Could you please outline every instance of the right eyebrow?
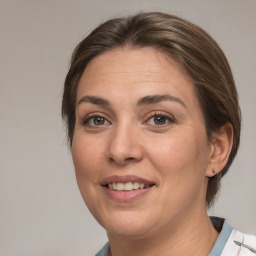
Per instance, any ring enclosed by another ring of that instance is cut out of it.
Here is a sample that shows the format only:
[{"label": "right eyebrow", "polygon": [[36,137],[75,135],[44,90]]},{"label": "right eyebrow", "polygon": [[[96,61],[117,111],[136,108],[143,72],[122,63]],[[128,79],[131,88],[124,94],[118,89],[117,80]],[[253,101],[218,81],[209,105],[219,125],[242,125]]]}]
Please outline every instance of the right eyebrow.
[{"label": "right eyebrow", "polygon": [[99,97],[87,95],[83,97],[78,101],[77,106],[84,102],[92,103],[92,104],[104,106],[109,106],[110,104],[111,103],[107,100]]}]

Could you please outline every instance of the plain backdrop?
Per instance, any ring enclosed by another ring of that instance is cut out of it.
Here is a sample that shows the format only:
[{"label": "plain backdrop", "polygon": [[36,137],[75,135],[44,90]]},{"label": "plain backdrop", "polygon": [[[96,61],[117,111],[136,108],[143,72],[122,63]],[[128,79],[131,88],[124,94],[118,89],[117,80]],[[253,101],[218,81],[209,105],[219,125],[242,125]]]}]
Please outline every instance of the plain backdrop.
[{"label": "plain backdrop", "polygon": [[228,174],[223,180],[221,193],[217,202],[209,214],[226,217],[230,224],[244,232],[256,233],[256,114],[256,0],[250,0],[207,0],[151,0],[147,1],[139,0],[92,0],[64,0],[60,1],[48,0],[43,1],[31,0],[0,0],[0,151],[0,256],[7,256],[71,256],[94,255],[107,240],[104,230],[96,222],[86,208],[77,187],[70,153],[66,143],[65,133],[60,113],[63,82],[66,75],[71,54],[75,46],[96,26],[106,19],[129,14],[143,10],[150,11],[160,11],[179,15],[201,26],[213,36],[225,52],[233,71],[240,98],[243,120],[240,151]]}]

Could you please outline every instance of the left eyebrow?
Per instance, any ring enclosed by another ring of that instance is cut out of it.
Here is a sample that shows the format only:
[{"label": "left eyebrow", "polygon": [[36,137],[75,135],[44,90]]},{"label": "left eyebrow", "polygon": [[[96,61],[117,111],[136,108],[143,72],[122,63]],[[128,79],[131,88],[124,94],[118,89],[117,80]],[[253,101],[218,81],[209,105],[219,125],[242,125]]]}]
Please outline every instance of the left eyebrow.
[{"label": "left eyebrow", "polygon": [[184,107],[187,108],[186,104],[180,98],[173,96],[169,94],[165,94],[163,95],[152,95],[146,96],[140,99],[137,104],[139,106],[143,105],[154,104],[159,103],[165,101],[172,101],[176,102],[180,104]]}]

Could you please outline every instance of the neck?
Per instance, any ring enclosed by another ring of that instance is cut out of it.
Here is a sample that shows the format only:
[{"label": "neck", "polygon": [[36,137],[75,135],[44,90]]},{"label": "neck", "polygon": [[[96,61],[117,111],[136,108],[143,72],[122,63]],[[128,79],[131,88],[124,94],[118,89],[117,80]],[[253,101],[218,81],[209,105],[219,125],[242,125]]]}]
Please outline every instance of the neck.
[{"label": "neck", "polygon": [[155,255],[162,256],[172,256],[179,255],[190,256],[194,255],[201,256],[205,256],[209,254],[218,236],[218,232],[214,228],[206,212],[199,215],[197,214],[197,218],[192,217],[182,218],[182,222],[175,220],[176,225],[170,225],[172,228],[166,228],[160,232],[153,234],[150,236],[145,236],[138,238],[131,238],[116,236],[108,233],[110,243],[111,253],[112,256],[126,256],[130,255],[137,256],[151,256]]}]

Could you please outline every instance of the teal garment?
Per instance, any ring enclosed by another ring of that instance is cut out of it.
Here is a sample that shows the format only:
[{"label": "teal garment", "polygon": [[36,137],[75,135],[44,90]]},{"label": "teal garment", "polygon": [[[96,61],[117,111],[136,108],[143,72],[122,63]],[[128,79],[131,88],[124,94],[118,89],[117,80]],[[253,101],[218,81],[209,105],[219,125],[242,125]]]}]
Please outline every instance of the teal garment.
[{"label": "teal garment", "polygon": [[[229,225],[225,219],[217,217],[211,217],[211,219],[212,223],[216,230],[220,232],[220,233],[209,255],[207,256],[220,256],[225,246],[232,231],[232,229]],[[107,256],[109,248],[109,243],[108,243],[94,256]]]},{"label": "teal garment", "polygon": [[[211,220],[216,230],[220,232],[220,233],[211,251],[208,256],[214,256],[221,255],[222,252],[225,246],[232,231],[233,230],[229,225],[226,220],[216,217],[211,217]],[[221,226],[223,227],[220,227]]]},{"label": "teal garment", "polygon": [[104,244],[106,245],[94,256],[107,256],[108,254],[109,247],[109,243]]}]

